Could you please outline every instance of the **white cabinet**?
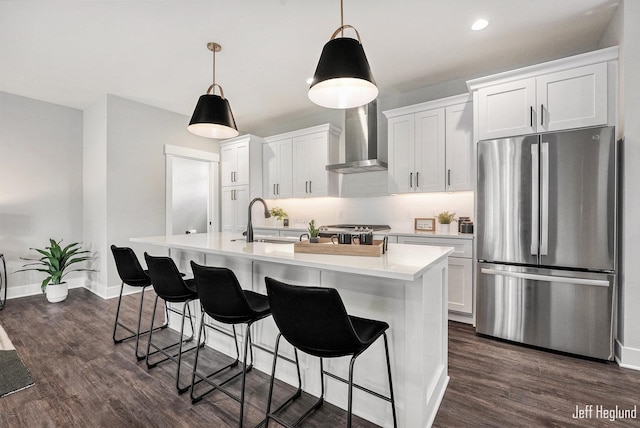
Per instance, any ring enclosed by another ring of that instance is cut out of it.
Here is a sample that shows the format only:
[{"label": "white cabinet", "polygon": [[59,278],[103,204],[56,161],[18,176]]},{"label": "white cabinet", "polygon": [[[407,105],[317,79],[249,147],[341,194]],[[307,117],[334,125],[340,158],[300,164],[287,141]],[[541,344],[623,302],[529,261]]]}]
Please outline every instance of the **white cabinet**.
[{"label": "white cabinet", "polygon": [[387,111],[383,112],[388,119],[389,179],[389,193],[399,193],[473,190],[473,110],[469,95],[463,95]]},{"label": "white cabinet", "polygon": [[248,204],[252,198],[261,196],[262,190],[262,152],[263,140],[259,137],[248,134],[220,142],[220,155],[221,160],[220,173],[221,190],[220,207],[220,224],[222,232],[242,232],[246,231]]},{"label": "white cabinet", "polygon": [[[445,246],[454,247],[454,252],[449,256],[448,297],[448,310],[469,316],[473,314],[473,271],[472,267],[473,253],[473,249],[472,238],[450,238],[438,236],[430,237],[405,235],[407,236],[398,236],[398,243],[404,244]],[[471,321],[471,317],[462,320]]]},{"label": "white cabinet", "polygon": [[539,132],[603,125],[607,124],[607,63],[601,63],[541,76],[536,79],[537,100],[539,107],[537,128]]},{"label": "white cabinet", "polygon": [[248,223],[248,206],[250,201],[249,186],[246,185],[242,186],[226,186],[222,188],[221,203],[221,231],[226,232],[241,233],[245,231]]},{"label": "white cabinet", "polygon": [[479,134],[480,140],[517,135],[522,135],[536,132],[534,113],[535,97],[535,79],[525,79],[481,89],[478,92]]},{"label": "white cabinet", "polygon": [[221,144],[220,154],[221,164],[221,186],[242,185],[249,184],[249,159],[250,155],[249,146],[249,141],[245,139],[246,140],[230,144],[226,143]]},{"label": "white cabinet", "polygon": [[326,171],[325,165],[338,163],[338,150],[339,138],[341,130],[330,124],[326,124],[265,138],[263,157],[264,188],[263,193],[266,198],[307,197],[338,196],[338,174]]},{"label": "white cabinet", "polygon": [[615,100],[616,87],[617,47],[614,47],[534,66],[482,78],[467,82],[470,89],[476,92],[477,126],[478,140],[482,140],[594,126],[615,124]]},{"label": "white cabinet", "polygon": [[288,138],[280,140],[267,142],[263,145],[263,184],[264,182],[263,195],[266,198],[288,198],[292,196],[292,138]]},{"label": "white cabinet", "polygon": [[460,191],[473,190],[475,181],[475,165],[473,131],[473,102],[465,102],[446,107],[446,163],[446,176],[445,191]]}]

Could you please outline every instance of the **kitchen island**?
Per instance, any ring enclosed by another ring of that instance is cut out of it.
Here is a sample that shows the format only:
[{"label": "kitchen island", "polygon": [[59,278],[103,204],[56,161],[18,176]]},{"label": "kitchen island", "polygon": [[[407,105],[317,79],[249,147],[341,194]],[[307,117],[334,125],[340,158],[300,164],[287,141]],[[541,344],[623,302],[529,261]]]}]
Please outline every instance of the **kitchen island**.
[{"label": "kitchen island", "polygon": [[[387,253],[379,257],[358,257],[295,253],[293,244],[255,242],[246,244],[238,234],[218,233],[199,234],[132,238],[132,242],[154,246],[147,249],[150,254],[159,255],[156,246],[167,248],[181,270],[188,270],[189,259],[205,265],[228,267],[233,270],[244,288],[266,294],[265,275],[291,284],[333,287],[338,290],[349,314],[384,321],[390,325],[389,338],[393,380],[399,427],[420,427],[431,426],[448,383],[447,358],[447,299],[448,255],[454,250],[449,247],[416,246],[390,243]],[[358,358],[354,372],[355,383],[388,396],[388,391],[383,346],[381,340]],[[270,374],[272,356],[265,350],[273,350],[277,329],[272,319],[268,318],[254,325],[252,335],[255,345],[255,368]],[[353,413],[382,426],[392,426],[391,407],[378,398],[354,389]],[[301,353],[300,358],[304,390],[317,396],[321,393],[318,359]],[[326,377],[325,392],[327,401],[346,410],[347,386],[340,382]],[[231,339],[221,334],[210,334],[208,340],[210,346],[229,355],[234,355],[235,349]],[[324,369],[346,379],[348,372],[349,357],[326,360]],[[281,362],[278,367],[277,377],[292,385],[296,384],[295,365]],[[293,358],[292,347],[282,345],[279,353]]]}]

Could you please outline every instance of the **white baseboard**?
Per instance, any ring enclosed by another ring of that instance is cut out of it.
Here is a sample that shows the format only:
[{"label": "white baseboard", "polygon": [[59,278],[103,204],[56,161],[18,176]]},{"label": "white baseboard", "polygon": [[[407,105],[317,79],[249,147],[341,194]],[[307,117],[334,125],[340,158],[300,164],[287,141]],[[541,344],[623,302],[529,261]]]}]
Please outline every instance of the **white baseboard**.
[{"label": "white baseboard", "polygon": [[[41,287],[41,282],[36,284],[30,284],[18,286],[8,287],[7,290],[7,300],[12,299],[36,295],[43,294]],[[67,280],[69,289],[78,288],[86,288],[86,279],[82,278],[76,278]]]},{"label": "white baseboard", "polygon": [[[67,280],[70,289],[79,288],[85,288],[102,299],[118,298],[120,291],[120,285],[105,287],[91,282],[85,278],[76,278]],[[35,295],[42,294],[40,282],[37,284],[28,284],[26,285],[7,287],[7,300]],[[123,293],[123,295],[138,294],[142,288],[125,286]]]},{"label": "white baseboard", "polygon": [[456,312],[449,311],[448,314],[448,320],[453,321],[474,325],[474,319],[472,314],[464,314]]},{"label": "white baseboard", "polygon": [[619,366],[625,368],[636,370],[640,370],[640,349],[632,348],[623,346],[616,338],[615,345],[615,359]]}]

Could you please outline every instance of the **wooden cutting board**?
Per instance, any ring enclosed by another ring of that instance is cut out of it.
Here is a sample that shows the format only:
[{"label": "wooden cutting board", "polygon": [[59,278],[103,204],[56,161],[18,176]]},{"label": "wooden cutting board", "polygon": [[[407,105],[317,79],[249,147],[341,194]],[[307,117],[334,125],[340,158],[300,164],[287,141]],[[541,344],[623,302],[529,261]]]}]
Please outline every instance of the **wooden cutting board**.
[{"label": "wooden cutting board", "polygon": [[304,240],[300,242],[294,243],[294,252],[299,253],[325,254],[332,255],[362,256],[373,257],[380,257],[384,252],[384,240],[374,240],[372,245],[340,244],[334,244],[331,242],[331,238],[319,238],[319,243],[310,243],[309,240]]}]

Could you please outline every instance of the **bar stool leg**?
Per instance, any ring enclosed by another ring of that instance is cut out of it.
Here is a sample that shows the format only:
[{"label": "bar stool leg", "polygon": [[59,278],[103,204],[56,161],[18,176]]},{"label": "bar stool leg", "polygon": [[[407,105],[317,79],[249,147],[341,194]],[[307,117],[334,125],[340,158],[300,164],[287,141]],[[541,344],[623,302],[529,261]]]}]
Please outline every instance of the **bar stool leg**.
[{"label": "bar stool leg", "polygon": [[392,409],[392,413],[394,425],[397,428],[397,419],[394,396],[392,380],[390,360],[389,354],[388,341],[386,332],[384,332],[383,335],[385,350],[387,366],[388,375],[390,392],[390,398]]},{"label": "bar stool leg", "polygon": [[349,369],[348,392],[348,403],[347,428],[351,428],[352,424],[352,410],[353,376],[353,371],[355,360],[358,355],[354,355],[350,361]]},{"label": "bar stool leg", "polygon": [[290,403],[301,396],[302,391],[301,386],[301,377],[297,350],[294,346],[294,352],[298,381],[298,388],[295,393],[288,398],[276,409],[272,413],[271,408],[275,376],[279,345],[282,334],[278,333],[275,346],[270,384],[268,398],[267,407],[265,420],[258,425],[259,426],[263,424],[268,428],[269,419],[273,419],[277,422],[281,423],[280,419],[275,415],[277,413]]},{"label": "bar stool leg", "polygon": [[[124,282],[122,282],[118,302],[113,332],[113,340],[114,344],[119,344],[126,340],[130,339],[134,337],[136,338],[135,354],[138,361],[145,359],[146,355],[141,355],[139,352],[139,348],[140,336],[149,333],[149,330],[145,331],[141,331],[142,312],[145,292],[147,287],[143,287],[141,291],[138,313],[137,327],[136,331],[134,331],[125,325],[119,322],[119,316],[123,294]],[[117,332],[118,326],[133,334],[121,338],[117,338]],[[165,307],[165,324],[155,328],[155,330],[163,329],[168,327],[168,314]]]}]

